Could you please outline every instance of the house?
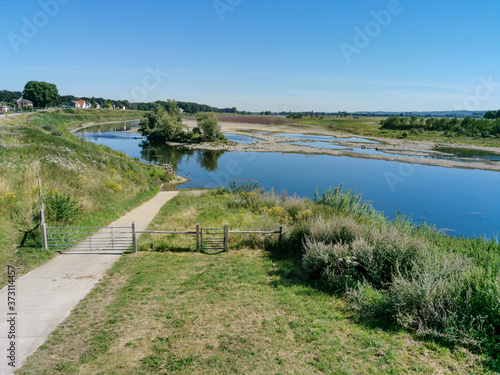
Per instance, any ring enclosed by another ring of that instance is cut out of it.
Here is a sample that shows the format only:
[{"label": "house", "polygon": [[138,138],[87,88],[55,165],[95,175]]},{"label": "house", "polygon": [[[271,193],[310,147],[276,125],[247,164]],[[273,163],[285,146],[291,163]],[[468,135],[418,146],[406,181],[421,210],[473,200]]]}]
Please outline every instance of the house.
[{"label": "house", "polygon": [[97,109],[101,109],[101,105],[97,103],[94,103],[95,108]]},{"label": "house", "polygon": [[22,109],[30,107],[33,107],[33,103],[31,101],[27,100],[22,97],[16,101],[16,104],[18,109]]},{"label": "house", "polygon": [[9,109],[6,105],[0,105],[0,114],[6,114]]},{"label": "house", "polygon": [[76,109],[87,109],[92,108],[92,105],[89,103],[83,100],[79,100],[75,101],[72,101],[70,105]]}]

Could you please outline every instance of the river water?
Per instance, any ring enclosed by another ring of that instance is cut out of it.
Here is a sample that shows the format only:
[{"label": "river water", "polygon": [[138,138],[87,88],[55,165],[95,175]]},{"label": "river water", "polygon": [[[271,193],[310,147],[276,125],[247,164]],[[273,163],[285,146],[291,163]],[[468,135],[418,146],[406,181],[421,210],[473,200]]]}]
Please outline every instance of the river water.
[{"label": "river water", "polygon": [[[252,152],[182,151],[165,145],[151,146],[137,133],[118,131],[126,129],[128,125],[121,125],[119,129],[96,130],[90,129],[78,134],[91,141],[126,153],[131,157],[147,162],[171,163],[180,175],[191,180],[179,188],[213,188],[219,186],[227,186],[233,180],[256,180],[261,188],[285,191],[290,195],[312,197],[316,188],[321,192],[344,183],[344,188],[362,193],[364,199],[372,202],[374,207],[392,218],[398,211],[411,216],[416,223],[426,222],[451,235],[457,235],[493,238],[500,235],[500,172],[447,168],[341,156],[268,153]],[[250,143],[254,140],[249,137],[230,135],[232,141]]]}]

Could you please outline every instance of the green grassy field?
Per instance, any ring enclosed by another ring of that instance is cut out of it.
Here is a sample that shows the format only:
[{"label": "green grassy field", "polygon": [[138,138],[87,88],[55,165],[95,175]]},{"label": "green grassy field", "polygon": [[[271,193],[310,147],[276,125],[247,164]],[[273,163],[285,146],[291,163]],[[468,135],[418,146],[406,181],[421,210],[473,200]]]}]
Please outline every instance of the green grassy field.
[{"label": "green grassy field", "polygon": [[[460,345],[411,334],[393,322],[365,318],[352,308],[351,300],[329,288],[328,282],[307,275],[296,247],[298,233],[317,218],[336,212],[337,218],[358,217],[357,224],[368,223],[373,232],[383,230],[385,223],[366,207],[352,200],[335,208],[296,199],[287,200],[276,196],[264,197],[252,192],[227,193],[220,190],[199,196],[183,193],[165,205],[150,226],[153,230],[192,229],[197,221],[204,227],[222,226],[227,221],[233,230],[277,229],[277,225],[285,225],[287,232],[286,246],[280,248],[275,237],[262,237],[247,235],[231,235],[230,252],[214,254],[196,253],[194,236],[176,235],[148,235],[140,238],[140,253],[124,255],[100,283],[20,370],[20,374],[343,374],[476,374],[495,373],[492,358],[478,350],[471,351]],[[394,224],[393,230],[409,235],[408,227],[402,222]],[[430,239],[434,234],[417,234]],[[464,247],[454,245],[457,252]]]},{"label": "green grassy field", "polygon": [[[17,267],[21,274],[53,256],[52,252],[42,251],[38,225],[40,221],[39,213],[40,203],[37,174],[41,177],[43,194],[47,202],[47,220],[50,225],[99,226],[107,224],[155,194],[158,190],[157,182],[166,176],[162,170],[131,159],[123,153],[85,141],[70,133],[69,129],[90,122],[108,121],[138,117],[138,113],[123,111],[63,110],[54,112],[42,112],[25,116],[6,116],[0,124],[0,219],[2,223],[0,231],[0,276],[4,275],[7,263]],[[7,278],[1,278],[3,284]]]}]

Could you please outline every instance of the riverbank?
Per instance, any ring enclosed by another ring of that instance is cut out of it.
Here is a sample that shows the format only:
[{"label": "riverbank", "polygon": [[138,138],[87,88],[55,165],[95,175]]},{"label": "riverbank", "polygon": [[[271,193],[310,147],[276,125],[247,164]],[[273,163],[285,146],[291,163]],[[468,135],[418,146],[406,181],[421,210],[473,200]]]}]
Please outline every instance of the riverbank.
[{"label": "riverbank", "polygon": [[[427,141],[413,141],[376,137],[366,137],[364,138],[377,143],[365,143],[355,142],[348,140],[354,135],[349,133],[327,129],[314,125],[296,125],[292,124],[282,125],[270,125],[224,122],[220,122],[222,132],[233,134],[250,136],[261,141],[253,144],[241,144],[231,143],[214,145],[210,143],[194,144],[184,144],[172,142],[166,142],[172,146],[181,146],[187,149],[194,150],[271,152],[292,153],[319,155],[346,156],[360,158],[401,162],[405,163],[454,168],[500,171],[500,162],[494,161],[484,161],[477,159],[471,159],[464,161],[443,159],[451,155],[435,150],[440,147],[453,148],[460,148],[491,152],[500,154],[500,148],[457,143],[447,143]],[[340,139],[335,142],[342,147],[354,149],[361,149],[365,152],[360,152],[326,148],[328,143],[325,143],[325,148],[309,147],[305,145],[290,144],[299,141],[295,138],[285,137],[274,135],[281,133],[289,133],[328,136]],[[196,127],[196,122],[192,120],[185,120],[184,124],[191,128]],[[384,154],[364,153],[370,150]]]},{"label": "riverbank", "polygon": [[139,121],[142,119],[139,117],[135,118],[125,118],[120,120],[116,120],[104,122],[91,122],[79,125],[77,125],[70,129],[70,132],[74,133],[88,128],[91,127],[105,125],[110,125],[114,124],[123,123],[124,121],[129,122],[135,121]]},{"label": "riverbank", "polygon": [[1,118],[0,125],[0,218],[2,224],[0,232],[0,285],[5,285],[7,265],[15,267],[19,276],[51,258],[55,252],[41,250],[39,219],[40,196],[38,186],[37,171],[41,177],[42,191],[46,205],[46,217],[50,226],[75,226],[86,227],[105,226],[126,212],[153,196],[159,189],[159,184],[169,179],[165,171],[158,167],[134,160],[122,153],[83,140],[70,132],[74,127],[93,122],[125,121],[138,115],[131,112],[100,110],[58,110],[60,111],[41,112],[15,117]]},{"label": "riverbank", "polygon": [[[495,268],[499,263],[497,248],[479,240],[453,239],[402,221],[388,223],[362,203],[355,203],[350,194],[336,196],[348,204],[335,204],[334,199],[319,205],[306,200],[242,190],[232,193],[225,188],[195,196],[185,191],[164,206],[148,229],[156,231],[192,230],[197,222],[203,227],[217,227],[227,222],[232,230],[277,230],[281,224],[285,229],[285,246],[280,247],[277,236],[229,235],[230,253],[197,253],[195,236],[148,234],[139,239],[139,252],[122,257],[97,287],[28,361],[19,374],[30,374],[34,371],[65,374],[98,372],[122,374],[143,373],[294,373],[307,374],[330,373],[371,373],[445,374],[496,373],[498,365],[493,346],[483,350],[463,344],[472,337],[496,344],[497,338],[475,328],[488,325],[498,314],[498,309],[490,309],[499,295],[488,288],[468,295],[465,306],[479,309],[453,314],[447,299],[457,299],[457,290],[491,280],[488,272],[481,281],[480,268]],[[406,321],[411,332],[412,313],[424,324],[438,320],[434,330],[419,331],[414,335],[399,326]],[[337,291],[332,282],[336,276],[349,283],[352,295]],[[382,318],[368,317],[358,308],[362,304],[374,314],[387,314]],[[318,244],[318,252],[309,251],[312,242],[303,241],[306,236]],[[389,292],[398,306],[387,310]],[[378,287],[371,283],[376,275],[384,279]],[[354,283],[350,278],[366,277],[365,283]],[[445,334],[439,336],[440,323],[448,326]],[[491,304],[473,303],[482,296]],[[395,321],[401,311],[401,321]]]}]

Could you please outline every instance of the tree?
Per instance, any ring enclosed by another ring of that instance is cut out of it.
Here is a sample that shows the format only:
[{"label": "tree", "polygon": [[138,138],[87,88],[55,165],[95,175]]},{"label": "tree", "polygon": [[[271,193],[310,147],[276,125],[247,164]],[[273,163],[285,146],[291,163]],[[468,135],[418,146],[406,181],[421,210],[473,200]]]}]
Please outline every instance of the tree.
[{"label": "tree", "polygon": [[153,142],[175,140],[182,134],[182,117],[180,110],[175,101],[169,100],[167,104],[167,112],[161,103],[156,105],[152,112],[147,113],[144,118],[140,123],[140,128],[139,130],[141,134],[147,137],[148,141]]},{"label": "tree", "polygon": [[24,99],[29,100],[37,107],[42,107],[55,106],[58,100],[59,96],[58,90],[55,84],[51,84],[46,82],[33,81],[29,81],[25,86],[23,91],[23,95]]},{"label": "tree", "polygon": [[210,140],[214,140],[222,136],[218,122],[218,120],[215,114],[211,112],[204,112],[200,113],[196,116],[196,120],[198,125],[206,139]]},{"label": "tree", "polygon": [[[495,119],[497,116],[497,112],[495,111],[489,111],[485,113],[484,118],[487,119]],[[499,111],[500,113],[500,110]]]}]

